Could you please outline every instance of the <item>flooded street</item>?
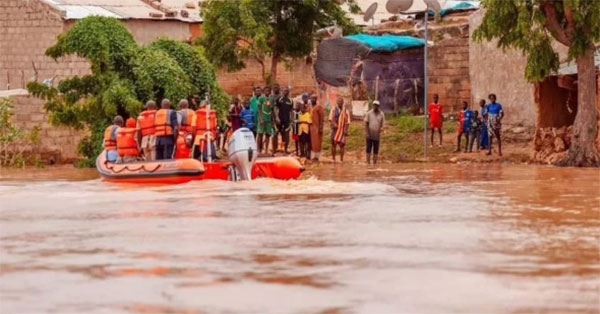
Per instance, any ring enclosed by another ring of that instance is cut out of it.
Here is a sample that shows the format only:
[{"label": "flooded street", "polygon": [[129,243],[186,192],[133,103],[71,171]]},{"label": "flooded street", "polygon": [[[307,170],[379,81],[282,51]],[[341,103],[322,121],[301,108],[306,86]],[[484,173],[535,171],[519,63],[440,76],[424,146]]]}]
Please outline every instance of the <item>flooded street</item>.
[{"label": "flooded street", "polygon": [[108,184],[99,180],[94,170],[41,170],[23,177],[21,172],[0,172],[0,313],[74,312],[81,313],[106,312],[162,313],[191,312],[322,313],[506,313],[511,312],[598,313],[600,308],[600,171],[596,169],[567,169],[535,166],[391,164],[374,168],[347,164],[343,166],[324,165],[305,175],[305,180],[284,182],[264,179],[240,183],[209,181],[173,186],[139,186]]}]

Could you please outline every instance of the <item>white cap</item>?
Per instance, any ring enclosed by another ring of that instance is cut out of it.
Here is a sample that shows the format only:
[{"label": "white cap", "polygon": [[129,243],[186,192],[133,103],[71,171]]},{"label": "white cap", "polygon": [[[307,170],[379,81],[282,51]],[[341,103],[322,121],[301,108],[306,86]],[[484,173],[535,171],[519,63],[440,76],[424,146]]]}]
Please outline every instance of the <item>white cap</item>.
[{"label": "white cap", "polygon": [[373,103],[373,105],[378,105],[379,107],[380,103],[378,100],[377,101],[376,99]]}]

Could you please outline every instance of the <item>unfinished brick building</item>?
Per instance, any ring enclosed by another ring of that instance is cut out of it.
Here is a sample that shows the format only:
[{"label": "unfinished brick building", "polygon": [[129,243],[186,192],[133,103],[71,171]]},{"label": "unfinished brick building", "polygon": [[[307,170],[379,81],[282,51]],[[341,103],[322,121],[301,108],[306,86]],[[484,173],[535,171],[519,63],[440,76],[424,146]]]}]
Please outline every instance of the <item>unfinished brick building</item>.
[{"label": "unfinished brick building", "polygon": [[[89,71],[89,65],[84,59],[73,57],[62,58],[56,62],[44,54],[47,47],[54,44],[58,35],[66,31],[79,19],[92,15],[110,16],[120,19],[140,44],[148,43],[161,36],[167,36],[179,40],[188,41],[200,35],[201,23],[197,6],[188,4],[183,0],[164,0],[160,3],[148,0],[0,0],[0,7],[0,91],[0,95],[10,96],[15,104],[14,121],[26,129],[30,129],[37,125],[42,128],[42,141],[39,152],[44,160],[53,159],[60,163],[77,158],[76,147],[83,133],[67,128],[55,127],[48,124],[42,101],[29,96],[24,89],[29,80],[46,80],[55,84],[65,78],[77,75],[86,75]],[[15,89],[20,91],[6,92]]]}]

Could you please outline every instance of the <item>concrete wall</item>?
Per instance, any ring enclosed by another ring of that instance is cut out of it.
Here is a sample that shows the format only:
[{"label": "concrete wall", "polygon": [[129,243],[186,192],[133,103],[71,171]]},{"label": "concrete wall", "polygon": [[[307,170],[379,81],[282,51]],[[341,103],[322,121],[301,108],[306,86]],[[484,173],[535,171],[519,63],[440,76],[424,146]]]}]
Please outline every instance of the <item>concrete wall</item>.
[{"label": "concrete wall", "polygon": [[[524,79],[526,59],[521,52],[511,49],[504,51],[496,46],[498,41],[477,43],[471,40],[469,47],[469,54],[471,89],[472,98],[475,103],[482,99],[487,99],[488,93],[495,93],[503,106],[505,113],[504,123],[509,127],[516,126],[526,127],[531,134],[536,122],[536,108],[534,98],[534,86]],[[484,15],[485,10],[479,10],[470,16],[470,35],[480,25]]]},{"label": "concrete wall", "polygon": [[133,35],[136,41],[140,44],[149,44],[159,37],[168,37],[172,39],[183,41],[189,41],[193,38],[190,29],[190,24],[178,21],[139,20],[124,20],[123,22]]},{"label": "concrete wall", "polygon": [[[235,95],[249,96],[252,92],[253,85],[264,85],[261,65],[255,60],[246,60],[246,68],[239,71],[231,73],[222,69],[217,72],[217,78],[219,83],[228,94]],[[291,70],[286,69],[283,63],[279,63],[278,68],[277,82],[282,86],[291,84],[292,88],[292,94],[295,95],[301,92],[306,91],[311,92],[317,89],[314,75],[313,64],[308,63],[303,59],[295,62]],[[270,66],[270,60],[266,60],[267,68]]]}]

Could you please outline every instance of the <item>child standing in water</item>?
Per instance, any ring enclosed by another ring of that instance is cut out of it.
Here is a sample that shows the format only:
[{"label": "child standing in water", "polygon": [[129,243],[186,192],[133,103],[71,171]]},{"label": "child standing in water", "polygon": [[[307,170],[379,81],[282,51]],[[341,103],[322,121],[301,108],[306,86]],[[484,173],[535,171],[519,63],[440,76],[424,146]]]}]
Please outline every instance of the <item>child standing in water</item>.
[{"label": "child standing in water", "polygon": [[433,98],[433,103],[430,103],[428,107],[428,113],[429,123],[431,135],[431,148],[434,144],[434,133],[437,128],[439,135],[439,142],[442,147],[442,125],[443,121],[442,116],[442,106],[439,102],[439,95],[434,93]]},{"label": "child standing in water", "polygon": [[478,111],[474,111],[473,113],[473,117],[471,121],[469,129],[468,142],[468,152],[472,152],[473,146],[476,142],[476,148],[478,152],[480,149],[480,143],[481,125],[481,121],[479,118]]},{"label": "child standing in water", "polygon": [[479,143],[479,147],[482,149],[487,149],[489,144],[487,125],[486,121],[487,117],[487,108],[486,101],[482,98],[479,102],[480,107],[481,121],[480,139]]},{"label": "child standing in water", "polygon": [[310,159],[310,134],[309,132],[312,121],[311,113],[308,110],[308,105],[302,105],[301,109],[301,113],[299,117],[299,123],[298,121],[299,126],[300,152],[300,156],[305,158]]},{"label": "child standing in water", "polygon": [[296,102],[292,111],[292,139],[294,140],[295,148],[295,154],[296,156],[300,156],[299,128],[299,119],[301,112],[301,108],[303,105],[303,103]]},{"label": "child standing in water", "polygon": [[457,140],[457,148],[455,152],[461,152],[461,140],[464,133],[465,139],[466,140],[464,152],[467,152],[469,137],[469,127],[473,116],[473,112],[469,109],[467,101],[462,101],[462,110],[459,114],[459,126]]}]

